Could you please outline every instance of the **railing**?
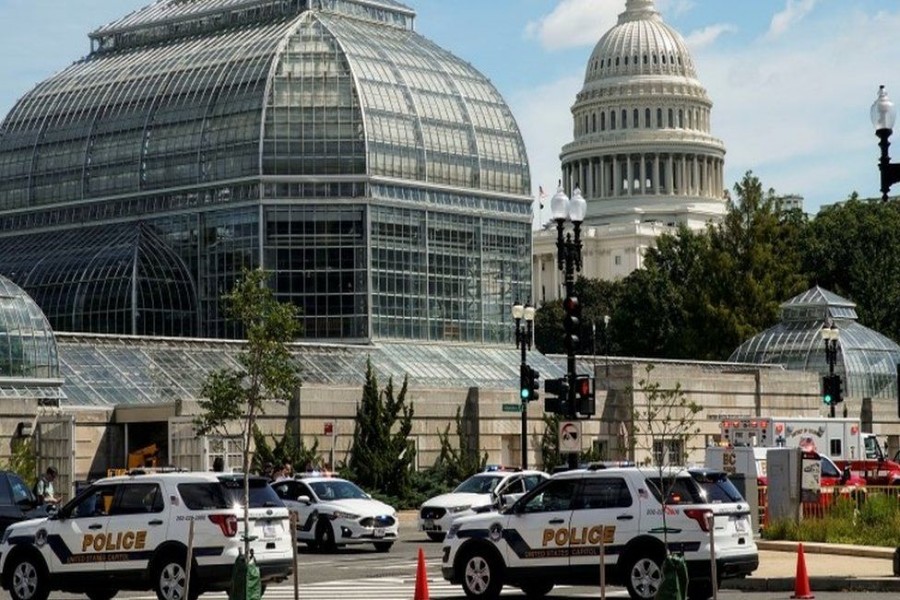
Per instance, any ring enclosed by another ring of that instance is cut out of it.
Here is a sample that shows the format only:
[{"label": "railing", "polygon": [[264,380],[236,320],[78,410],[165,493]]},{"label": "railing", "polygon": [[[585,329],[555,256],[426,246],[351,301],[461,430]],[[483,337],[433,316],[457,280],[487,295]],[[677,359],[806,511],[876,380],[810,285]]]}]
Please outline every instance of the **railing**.
[{"label": "railing", "polygon": [[[845,486],[823,487],[817,502],[802,502],[802,517],[806,519],[823,518],[831,515],[834,509],[839,506],[842,511],[850,507],[857,510],[861,509],[865,502],[877,496],[894,498],[900,508],[900,486],[869,486],[864,487],[856,486],[849,487]],[[768,510],[768,491],[766,486],[758,486],[758,503],[760,528],[765,528],[769,521]]]}]

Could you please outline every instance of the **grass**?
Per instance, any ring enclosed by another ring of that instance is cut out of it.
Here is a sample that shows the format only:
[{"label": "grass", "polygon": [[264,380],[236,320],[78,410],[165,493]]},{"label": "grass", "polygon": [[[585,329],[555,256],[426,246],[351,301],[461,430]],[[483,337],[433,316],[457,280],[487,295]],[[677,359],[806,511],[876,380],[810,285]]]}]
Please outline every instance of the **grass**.
[{"label": "grass", "polygon": [[838,498],[825,516],[816,518],[806,518],[800,521],[784,520],[770,523],[763,531],[762,538],[769,540],[780,540],[895,547],[900,539],[900,503],[894,495],[873,494],[860,503],[848,498]]}]

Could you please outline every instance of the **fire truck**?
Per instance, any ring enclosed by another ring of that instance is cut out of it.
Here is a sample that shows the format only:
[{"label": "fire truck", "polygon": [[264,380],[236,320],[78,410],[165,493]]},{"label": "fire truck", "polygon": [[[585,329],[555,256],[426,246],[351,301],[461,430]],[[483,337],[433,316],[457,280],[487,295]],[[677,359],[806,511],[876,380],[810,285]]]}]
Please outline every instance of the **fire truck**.
[{"label": "fire truck", "polygon": [[864,478],[869,485],[900,485],[900,464],[886,457],[882,445],[875,434],[862,432],[859,419],[849,418],[799,417],[734,417],[722,419],[720,425],[723,441],[735,446],[784,447],[801,447],[807,450],[813,450],[832,459],[839,468],[849,467],[854,475]]}]

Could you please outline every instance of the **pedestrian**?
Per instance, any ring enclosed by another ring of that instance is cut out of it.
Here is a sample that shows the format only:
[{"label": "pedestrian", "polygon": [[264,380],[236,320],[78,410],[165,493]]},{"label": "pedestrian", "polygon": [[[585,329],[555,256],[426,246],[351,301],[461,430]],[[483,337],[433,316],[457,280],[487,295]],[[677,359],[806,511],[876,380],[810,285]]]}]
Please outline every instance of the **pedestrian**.
[{"label": "pedestrian", "polygon": [[279,464],[274,467],[271,478],[272,482],[278,481],[285,478],[284,469],[283,464]]},{"label": "pedestrian", "polygon": [[35,484],[33,491],[39,502],[54,505],[59,504],[60,500],[55,494],[53,483],[56,480],[58,472],[56,468],[52,465],[47,467],[45,473],[40,476]]},{"label": "pedestrian", "polygon": [[292,464],[289,459],[285,459],[282,464],[283,471],[285,476],[283,477],[292,478],[294,474]]}]

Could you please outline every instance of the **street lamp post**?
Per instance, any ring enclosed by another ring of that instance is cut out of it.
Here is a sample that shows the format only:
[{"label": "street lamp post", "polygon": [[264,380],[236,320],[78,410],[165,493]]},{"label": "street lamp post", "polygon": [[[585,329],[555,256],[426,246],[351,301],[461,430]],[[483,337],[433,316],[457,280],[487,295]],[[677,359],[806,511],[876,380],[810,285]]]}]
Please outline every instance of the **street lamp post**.
[{"label": "street lamp post", "polygon": [[605,345],[606,367],[606,373],[607,387],[609,384],[609,354],[610,350],[609,343],[609,333],[608,328],[611,317],[608,315],[604,315],[603,319],[604,321],[604,339]]},{"label": "street lamp post", "polygon": [[[512,306],[512,313],[515,323],[515,334],[516,346],[521,349],[521,356],[520,373],[524,374],[527,367],[526,353],[531,347],[533,335],[533,322],[536,309],[527,302],[524,306],[518,301]],[[521,465],[523,470],[528,468],[527,453],[527,399],[521,398]],[[523,379],[520,383],[520,390],[524,388],[526,383]],[[522,323],[523,318],[525,322],[524,327]]]},{"label": "street lamp post", "polygon": [[[837,348],[839,340],[839,330],[835,325],[826,323],[820,331],[823,340],[825,345],[826,357],[829,368],[829,376],[832,377],[834,376],[835,365],[837,357]],[[830,402],[830,418],[835,418],[835,401]]]},{"label": "street lamp post", "polygon": [[885,86],[880,85],[876,99],[871,108],[870,115],[876,134],[880,140],[879,144],[881,151],[879,166],[881,181],[882,200],[887,201],[889,192],[892,185],[900,180],[900,164],[891,162],[889,154],[890,141],[889,141],[896,118],[896,110],[894,105],[888,97]]},{"label": "street lamp post", "polygon": [[[560,182],[558,190],[551,200],[551,214],[557,225],[558,269],[564,273],[564,281],[566,296],[565,304],[567,308],[566,323],[567,334],[566,338],[568,395],[566,404],[567,410],[566,418],[576,419],[576,355],[578,338],[575,333],[579,324],[577,317],[579,307],[574,289],[575,273],[582,270],[582,253],[581,226],[586,214],[587,205],[580,189],[576,184],[571,200],[565,193]],[[577,453],[569,453],[568,463],[570,468],[577,468],[579,457]],[[570,220],[574,228],[571,233],[565,231],[565,223]]]}]

